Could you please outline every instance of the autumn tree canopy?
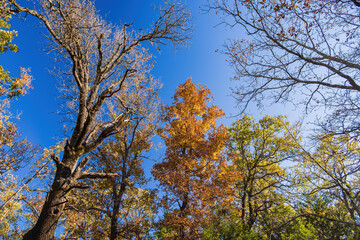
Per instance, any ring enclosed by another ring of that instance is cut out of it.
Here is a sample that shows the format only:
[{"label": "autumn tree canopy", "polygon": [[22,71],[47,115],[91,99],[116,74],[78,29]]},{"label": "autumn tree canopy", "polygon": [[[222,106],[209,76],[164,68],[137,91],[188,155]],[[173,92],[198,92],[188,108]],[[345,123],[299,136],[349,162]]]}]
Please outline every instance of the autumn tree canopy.
[{"label": "autumn tree canopy", "polygon": [[[11,28],[10,21],[14,15],[26,21],[32,17],[47,39],[46,51],[55,61],[52,79],[58,87],[59,102],[53,111],[62,114],[64,127],[56,132],[63,134],[52,147],[44,146],[42,156],[35,158],[35,151],[27,141],[22,139],[14,120],[22,109],[10,109],[10,103],[28,92],[32,78],[29,71],[6,59],[0,65],[0,238],[33,240],[64,239],[201,239],[208,240],[257,239],[293,240],[302,239],[344,239],[357,240],[360,236],[359,141],[359,119],[358,92],[360,88],[358,77],[360,2],[356,0],[231,0],[207,1],[215,16],[223,16],[223,23],[242,35],[239,39],[228,41],[224,51],[235,72],[236,85],[233,92],[245,110],[253,101],[262,106],[269,100],[291,102],[298,106],[304,104],[305,110],[326,109],[325,115],[321,116],[320,127],[307,138],[301,135],[301,130],[308,127],[295,121],[290,123],[285,116],[251,116],[241,112],[225,119],[223,110],[212,103],[213,99],[208,88],[189,79],[177,87],[171,103],[161,104],[161,84],[152,75],[158,73],[152,53],[164,50],[163,45],[170,43],[176,48],[187,44],[190,31],[189,14],[180,1],[165,0],[155,9],[156,15],[150,25],[140,26],[137,20],[149,18],[136,15],[134,23],[126,22],[129,3],[120,2],[125,14],[118,14],[123,22],[113,24],[99,14],[103,9],[92,0],[0,0],[0,54],[5,55],[19,51],[13,40],[18,34]],[[5,69],[20,69],[19,78]],[[163,81],[167,90],[174,79],[170,78]],[[196,71],[209,72],[200,62]],[[187,69],[180,64],[175,67],[188,75]],[[224,84],[221,76],[215,84]],[[22,163],[30,161],[28,165],[24,169]],[[42,69],[47,67],[34,61]],[[25,169],[31,176],[23,176]],[[217,67],[217,71],[225,71],[222,67]],[[210,78],[204,78],[212,86]],[[203,48],[209,43],[201,42]],[[224,126],[229,120],[234,123]]]},{"label": "autumn tree canopy", "polygon": [[164,201],[168,210],[164,220],[161,225],[161,236],[165,239],[197,239],[202,237],[202,229],[210,216],[210,209],[220,201],[226,186],[221,182],[226,164],[224,153],[226,134],[224,126],[217,127],[216,120],[224,115],[221,109],[214,105],[208,105],[211,100],[210,91],[203,85],[196,86],[189,78],[185,83],[179,86],[176,91],[173,104],[163,108],[163,119],[165,126],[160,129],[160,134],[165,143],[166,149],[165,158],[159,163],[155,164],[152,171],[154,176],[166,194]]}]

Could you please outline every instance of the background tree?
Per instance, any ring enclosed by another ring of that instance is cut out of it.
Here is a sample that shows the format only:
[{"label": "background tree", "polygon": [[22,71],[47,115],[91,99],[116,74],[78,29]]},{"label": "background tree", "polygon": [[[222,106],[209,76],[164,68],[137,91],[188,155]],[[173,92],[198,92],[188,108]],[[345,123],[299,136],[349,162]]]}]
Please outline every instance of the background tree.
[{"label": "background tree", "polygon": [[[25,68],[20,68],[21,72],[20,78],[14,78],[10,76],[8,71],[3,68],[3,66],[0,66],[0,177],[6,172],[10,170],[17,170],[24,161],[28,159],[31,154],[26,155],[26,151],[30,151],[31,146],[28,141],[20,139],[16,124],[12,121],[14,117],[9,111],[11,99],[19,97],[21,95],[25,95],[30,87],[31,77]],[[9,22],[13,14],[11,10],[9,2],[5,0],[0,0],[0,54],[6,53],[8,51],[18,52],[17,46],[11,42],[18,33],[14,30],[9,30],[11,26]]]},{"label": "background tree", "polygon": [[165,126],[159,131],[166,145],[166,152],[163,161],[154,165],[152,172],[156,180],[160,181],[160,186],[166,194],[165,200],[167,208],[165,218],[161,224],[163,239],[197,239],[202,237],[202,230],[211,214],[211,210],[221,199],[224,187],[221,175],[226,167],[224,151],[226,136],[226,129],[222,126],[216,127],[216,120],[224,115],[221,109],[214,105],[207,106],[211,99],[209,90],[203,85],[196,86],[189,78],[185,83],[177,87],[173,104],[163,108],[163,119]]},{"label": "background tree", "polygon": [[[156,196],[153,191],[145,188],[133,187],[127,187],[126,193],[122,197],[118,211],[112,204],[119,199],[111,199],[115,194],[111,181],[92,181],[91,183],[95,190],[91,191],[80,191],[73,194],[77,197],[70,201],[65,209],[65,218],[61,220],[64,228],[63,238],[103,239],[108,239],[115,237],[114,239],[145,239],[149,237],[150,231],[153,226],[156,210],[155,200]],[[114,233],[116,226],[116,235]],[[117,214],[115,219],[114,213]]]},{"label": "background tree", "polygon": [[241,86],[234,90],[240,103],[246,106],[253,100],[261,105],[265,97],[272,97],[275,102],[283,100],[304,104],[309,109],[319,106],[325,106],[329,113],[328,120],[323,125],[326,131],[332,131],[342,133],[351,132],[358,136],[359,122],[359,108],[357,103],[360,88],[358,74],[360,68],[359,61],[359,46],[357,41],[360,32],[359,7],[358,1],[346,1],[332,0],[328,1],[312,0],[301,1],[297,0],[276,1],[254,0],[223,0],[213,3],[212,8],[223,14],[225,23],[233,27],[241,27],[249,37],[245,39],[231,41],[227,46],[225,51],[236,72],[235,79],[241,80]]},{"label": "background tree", "polygon": [[69,76],[67,88],[73,92],[69,105],[73,109],[75,119],[61,157],[53,155],[53,159],[56,165],[56,172],[38,220],[32,229],[24,235],[24,239],[51,239],[64,208],[65,204],[68,200],[66,196],[73,188],[80,188],[84,186],[78,180],[93,178],[112,178],[115,174],[85,171],[89,159],[86,155],[100,147],[105,139],[121,131],[128,121],[132,106],[124,106],[120,108],[113,108],[123,112],[110,113],[107,106],[122,106],[123,102],[121,98],[117,97],[123,90],[125,85],[130,85],[134,79],[145,79],[142,77],[146,72],[143,67],[147,64],[146,51],[140,47],[140,43],[165,44],[166,40],[170,40],[175,44],[182,44],[188,37],[184,34],[188,29],[187,25],[188,15],[180,4],[167,3],[160,10],[160,15],[150,30],[139,33],[130,30],[131,24],[125,24],[121,27],[114,26],[101,19],[91,1],[49,0],[38,0],[32,8],[22,6],[23,1],[10,0],[14,10],[32,15],[39,19],[46,29],[54,51],[69,70],[62,76]]},{"label": "background tree", "polygon": [[272,238],[272,228],[282,223],[288,216],[291,212],[291,207],[286,204],[286,200],[282,195],[282,189],[287,188],[287,172],[283,165],[290,162],[296,157],[299,137],[295,137],[298,133],[298,129],[296,125],[291,126],[283,116],[273,117],[265,116],[257,122],[250,116],[244,115],[234,123],[228,129],[229,138],[228,143],[229,155],[237,171],[242,173],[242,175],[234,174],[232,196],[233,200],[226,210],[231,220],[239,223],[234,225],[238,228],[229,230],[237,232],[237,236],[248,236],[248,238]]},{"label": "background tree", "polygon": [[[17,198],[13,200],[6,203],[0,210],[1,217],[0,218],[0,237],[3,239],[19,239],[22,233],[19,224],[19,219],[23,212],[23,208],[21,203]],[[11,197],[14,193],[18,187],[18,182],[16,178],[11,174],[7,174],[0,182],[0,204],[3,205],[7,199]]]},{"label": "background tree", "polygon": [[[327,233],[313,231],[319,239],[327,238],[356,237],[348,232],[354,233],[356,228],[357,190],[353,185],[357,180],[357,170],[352,159],[356,154],[356,140],[350,138],[358,136],[359,123],[358,118],[359,110],[357,102],[359,93],[358,64],[359,59],[357,38],[359,34],[359,1],[330,0],[325,2],[316,0],[302,1],[293,0],[285,1],[270,1],[226,0],[213,3],[212,8],[224,14],[224,23],[241,27],[249,37],[245,39],[232,41],[227,45],[226,52],[236,72],[236,78],[242,81],[241,86],[235,90],[238,100],[246,106],[254,99],[260,105],[265,98],[271,97],[276,101],[292,101],[305,104],[306,110],[323,106],[327,111],[326,120],[320,124],[326,134],[317,138],[315,152],[302,149],[305,155],[299,166],[303,170],[297,174],[306,184],[298,187],[306,192],[306,199],[298,200],[308,203],[308,208],[312,210],[311,216],[300,220],[307,226],[312,225],[314,230],[319,228],[328,229]],[[339,138],[330,136],[335,133],[345,135]],[[321,205],[326,211],[318,211],[317,205]],[[352,230],[347,229],[351,226]]]},{"label": "background tree", "polygon": [[[298,236],[302,232],[303,232],[300,236],[305,232],[304,226],[311,234],[307,239],[311,239],[311,237],[318,239],[356,239],[358,238],[356,226],[350,223],[351,222],[349,214],[345,207],[335,199],[321,193],[314,193],[306,195],[300,198],[295,198],[296,203],[295,207],[297,219],[293,222],[297,224],[289,224],[293,231],[291,236]],[[301,230],[293,229],[298,225],[303,226]]]},{"label": "background tree", "polygon": [[[21,138],[15,120],[20,116],[14,116],[10,110],[10,104],[12,100],[17,99],[20,95],[25,95],[31,86],[31,77],[28,73],[28,69],[20,68],[21,73],[19,78],[11,77],[9,72],[0,65],[0,216],[0,236],[4,239],[18,239],[23,233],[24,227],[20,222],[26,220],[27,215],[26,212],[26,200],[23,189],[25,188],[20,180],[13,173],[26,164],[37,155],[38,147],[34,147],[25,139]],[[0,54],[6,53],[7,51],[18,52],[18,47],[12,42],[17,33],[15,30],[9,30],[11,26],[9,23],[13,14],[9,2],[5,0],[0,0]]]},{"label": "background tree", "polygon": [[[353,139],[349,136],[334,136],[327,134],[318,136],[314,149],[311,153],[306,150],[295,167],[294,182],[299,186],[299,190],[298,200],[300,209],[299,214],[307,215],[307,220],[313,224],[319,232],[320,239],[324,239],[324,236],[328,236],[328,238],[337,239],[345,238],[350,239],[355,239],[359,237],[359,190],[358,186],[359,182],[359,173],[358,158],[360,149],[358,141]],[[326,231],[321,231],[321,229],[326,229]]]}]

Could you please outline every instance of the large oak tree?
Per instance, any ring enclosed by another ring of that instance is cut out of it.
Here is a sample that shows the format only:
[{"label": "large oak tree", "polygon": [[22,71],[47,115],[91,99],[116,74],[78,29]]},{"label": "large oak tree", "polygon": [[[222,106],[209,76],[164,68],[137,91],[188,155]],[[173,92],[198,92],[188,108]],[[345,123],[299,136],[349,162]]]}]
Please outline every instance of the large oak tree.
[{"label": "large oak tree", "polygon": [[[63,65],[62,79],[66,80],[67,99],[74,118],[74,123],[70,126],[69,135],[61,156],[53,155],[52,158],[56,165],[56,171],[51,187],[48,192],[40,215],[36,223],[31,230],[24,235],[24,239],[52,239],[59,219],[62,214],[67,199],[67,195],[72,189],[84,187],[79,180],[91,178],[112,178],[115,174],[85,171],[89,158],[88,154],[101,146],[104,140],[122,130],[129,120],[132,106],[127,105],[119,95],[136,79],[141,79],[146,72],[143,67],[147,65],[147,51],[139,46],[143,43],[163,44],[169,41],[175,44],[182,44],[187,38],[185,31],[189,29],[187,24],[188,16],[181,5],[167,1],[159,11],[159,17],[148,30],[141,32],[131,31],[131,24],[125,24],[121,26],[115,26],[107,22],[99,16],[92,1],[48,0],[35,1],[34,6],[25,5],[24,1],[9,0],[14,11],[29,14],[37,18],[45,28],[52,48]],[[111,114],[107,107],[121,105],[121,110]]]}]

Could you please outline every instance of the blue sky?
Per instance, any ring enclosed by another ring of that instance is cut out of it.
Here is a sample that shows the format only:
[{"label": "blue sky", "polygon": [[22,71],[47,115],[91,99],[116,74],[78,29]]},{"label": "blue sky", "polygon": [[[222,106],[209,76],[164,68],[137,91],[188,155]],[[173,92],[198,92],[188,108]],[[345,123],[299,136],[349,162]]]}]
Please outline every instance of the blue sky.
[{"label": "blue sky", "polygon": [[[221,122],[227,125],[236,120],[229,117],[240,112],[235,106],[235,101],[231,95],[230,88],[236,86],[237,82],[230,80],[233,73],[231,68],[226,61],[226,56],[220,52],[227,40],[246,37],[242,32],[219,24],[220,20],[216,14],[204,12],[204,5],[207,1],[188,1],[184,4],[191,13],[192,19],[191,23],[194,27],[192,36],[187,47],[175,49],[170,42],[168,46],[161,46],[160,52],[154,48],[149,49],[153,54],[156,62],[152,73],[154,77],[160,80],[163,85],[160,95],[164,103],[171,104],[171,97],[174,93],[176,87],[190,77],[197,83],[206,84],[211,91],[214,98],[214,103],[224,110],[226,116]],[[44,30],[32,16],[27,16],[25,21],[16,17],[11,21],[12,29],[18,30],[18,36],[14,41],[20,48],[20,53],[8,53],[0,55],[0,63],[16,77],[19,73],[19,67],[30,68],[34,80],[29,94],[12,103],[12,111],[21,113],[19,124],[22,135],[27,138],[34,144],[39,144],[46,148],[57,143],[56,139],[63,139],[61,122],[62,116],[58,115],[59,103],[58,92],[56,88],[56,78],[50,75],[49,70],[53,68],[54,60],[44,52],[48,41],[42,34]],[[163,2],[159,0],[152,1],[144,0],[123,1],[119,0],[97,0],[95,4],[101,15],[114,24],[133,23],[134,29],[147,28],[156,20],[157,14],[153,7]],[[273,115],[284,114],[292,111],[284,111],[284,106],[275,105],[260,113],[254,108],[249,109],[251,113],[260,116],[266,113]]]},{"label": "blue sky", "polygon": [[[155,78],[160,79],[163,85],[160,95],[165,103],[171,104],[171,97],[174,93],[176,86],[184,82],[187,78],[192,77],[194,82],[206,84],[213,94],[216,104],[223,108],[227,116],[237,113],[234,100],[230,95],[230,86],[235,83],[230,81],[232,71],[225,60],[225,56],[216,50],[222,48],[225,41],[236,36],[232,29],[221,26],[214,27],[219,23],[219,17],[204,12],[201,4],[207,1],[187,1],[186,6],[191,13],[194,30],[188,46],[175,50],[171,43],[167,46],[161,46],[160,52],[155,49],[150,49],[154,56],[156,63],[152,73]],[[26,21],[16,18],[11,21],[12,29],[18,30],[18,36],[14,41],[20,48],[20,53],[7,53],[0,56],[0,63],[14,75],[19,75],[19,66],[29,68],[34,79],[30,93],[12,104],[13,111],[21,112],[21,118],[19,124],[22,134],[35,144],[40,144],[46,148],[56,143],[55,137],[61,138],[61,116],[56,114],[59,107],[58,93],[56,87],[56,79],[48,73],[52,69],[54,62],[44,51],[47,41],[41,33],[44,30],[33,17],[27,16]],[[157,14],[153,7],[162,1],[134,0],[130,1],[110,0],[95,1],[100,14],[114,24],[120,24],[132,22],[135,29],[148,28],[156,19]],[[233,120],[223,119],[224,123],[228,123]]]}]

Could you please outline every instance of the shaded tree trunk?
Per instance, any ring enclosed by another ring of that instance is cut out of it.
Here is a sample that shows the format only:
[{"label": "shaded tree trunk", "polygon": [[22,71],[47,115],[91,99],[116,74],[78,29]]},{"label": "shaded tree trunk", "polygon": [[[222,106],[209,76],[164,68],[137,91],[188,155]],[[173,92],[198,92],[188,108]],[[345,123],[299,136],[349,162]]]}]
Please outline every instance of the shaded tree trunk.
[{"label": "shaded tree trunk", "polygon": [[[71,168],[57,162],[57,169],[55,177],[47,196],[39,217],[34,227],[24,235],[23,240],[48,240],[53,238],[58,221],[63,212],[64,207],[67,201],[66,194],[71,190],[71,186],[73,182],[71,171]],[[64,162],[77,162],[77,159],[71,158],[70,157],[66,158],[68,154],[64,154]]]},{"label": "shaded tree trunk", "polygon": [[115,182],[114,185],[113,190],[113,194],[114,202],[113,209],[111,217],[111,223],[110,240],[116,240],[116,237],[117,239],[119,233],[118,230],[118,222],[120,207],[122,201],[123,195],[125,192],[126,188],[126,184],[122,183],[118,194],[117,189]]}]

